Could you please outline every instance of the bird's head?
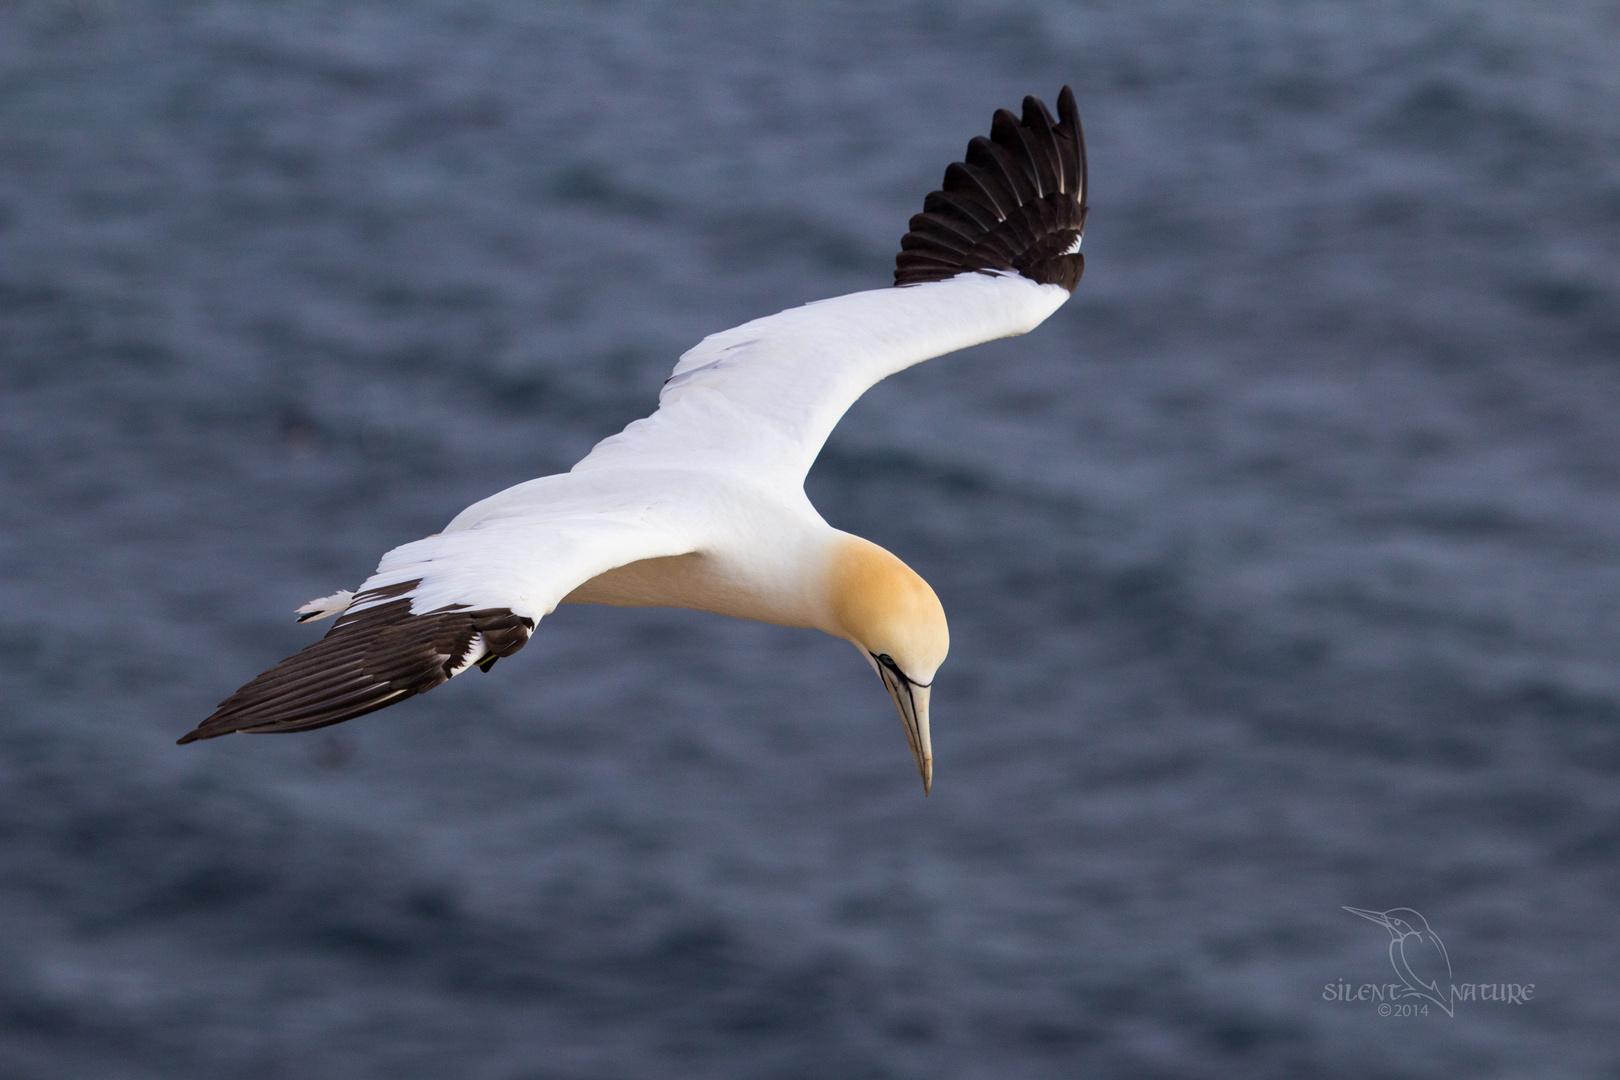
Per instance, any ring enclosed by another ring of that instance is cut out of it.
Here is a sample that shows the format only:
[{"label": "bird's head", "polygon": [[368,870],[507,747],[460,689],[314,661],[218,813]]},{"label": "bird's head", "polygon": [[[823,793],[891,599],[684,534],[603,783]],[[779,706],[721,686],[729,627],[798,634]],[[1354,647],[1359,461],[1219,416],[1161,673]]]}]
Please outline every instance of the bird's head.
[{"label": "bird's head", "polygon": [[1345,906],[1345,910],[1379,924],[1387,929],[1397,939],[1401,938],[1412,931],[1410,925],[1398,917],[1397,913],[1406,909],[1393,909],[1389,912],[1380,912],[1361,909]]},{"label": "bird's head", "polygon": [[1423,915],[1415,910],[1408,908],[1395,908],[1383,913],[1390,921],[1391,929],[1404,937],[1411,934],[1432,935],[1432,931]]},{"label": "bird's head", "polygon": [[1378,923],[1388,929],[1395,939],[1403,939],[1415,935],[1419,937],[1434,936],[1425,919],[1419,912],[1409,908],[1397,908],[1382,912],[1369,911],[1345,906],[1345,910]]},{"label": "bird's head", "polygon": [[853,536],[843,536],[834,547],[830,570],[830,592],[833,614],[842,635],[859,647],[882,679],[900,715],[927,794],[931,788],[932,762],[929,722],[929,697],[933,677],[948,653],[949,633],[943,609],[931,586],[895,556],[877,545]]}]

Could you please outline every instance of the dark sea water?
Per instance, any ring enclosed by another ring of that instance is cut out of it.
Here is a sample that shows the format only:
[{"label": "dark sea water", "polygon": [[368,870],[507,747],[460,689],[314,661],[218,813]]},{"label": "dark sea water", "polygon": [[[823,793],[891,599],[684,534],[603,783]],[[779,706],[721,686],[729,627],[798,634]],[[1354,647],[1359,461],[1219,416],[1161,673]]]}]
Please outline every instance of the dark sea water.
[{"label": "dark sea water", "polygon": [[[923,3],[906,5],[158,4],[0,3],[0,1074],[7,1078],[539,1078],[1614,1077],[1620,1069],[1620,18],[1613,4]],[[1038,332],[919,366],[873,389],[834,435],[808,486],[829,521],[891,547],[934,584],[952,618],[953,651],[935,690],[936,789],[925,801],[889,700],[854,650],[825,636],[687,612],[565,607],[500,668],[326,733],[173,746],[226,693],[321,631],[292,624],[294,606],[364,579],[385,549],[438,529],[464,505],[524,478],[565,469],[599,439],[649,411],[676,356],[706,333],[816,298],[886,285],[906,220],[996,108],[1073,83],[1086,120],[1094,185],[1085,282]],[[1374,1001],[1324,1001],[1324,986],[1390,983],[1389,934],[1340,907],[1417,909],[1446,944],[1455,982],[1535,984],[1529,1004],[1459,1001],[1455,1016],[1379,1017]]]}]

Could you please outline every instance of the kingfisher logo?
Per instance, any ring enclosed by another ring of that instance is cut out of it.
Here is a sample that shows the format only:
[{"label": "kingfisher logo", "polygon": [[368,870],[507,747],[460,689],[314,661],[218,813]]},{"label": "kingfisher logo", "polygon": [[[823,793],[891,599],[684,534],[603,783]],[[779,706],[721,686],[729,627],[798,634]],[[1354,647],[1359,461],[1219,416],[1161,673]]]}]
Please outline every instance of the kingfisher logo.
[{"label": "kingfisher logo", "polygon": [[1433,931],[1423,915],[1411,908],[1396,908],[1380,912],[1345,906],[1343,910],[1381,925],[1389,934],[1389,958],[1398,982],[1354,986],[1342,981],[1324,985],[1323,1000],[1351,1002],[1377,1002],[1379,1016],[1427,1016],[1431,1005],[1451,1018],[1459,1001],[1488,1001],[1522,1006],[1534,997],[1535,984],[1503,983],[1455,983],[1448,952],[1438,934]]}]

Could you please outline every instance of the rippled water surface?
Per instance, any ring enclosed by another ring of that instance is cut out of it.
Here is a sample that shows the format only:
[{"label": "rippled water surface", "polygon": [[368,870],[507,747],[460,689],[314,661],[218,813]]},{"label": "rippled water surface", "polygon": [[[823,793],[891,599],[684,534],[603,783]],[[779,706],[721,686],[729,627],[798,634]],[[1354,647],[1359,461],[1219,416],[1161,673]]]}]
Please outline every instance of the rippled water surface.
[{"label": "rippled water surface", "polygon": [[[1620,17],[1603,4],[960,4],[861,6],[61,3],[0,5],[0,1074],[44,1078],[897,1078],[1609,1076],[1619,1067],[1620,869]],[[994,108],[1073,83],[1087,123],[1094,183],[1087,275],[1075,299],[1035,333],[926,364],[876,387],[838,429],[808,483],[829,521],[891,547],[934,583],[952,618],[953,653],[935,688],[936,791],[925,802],[887,697],[849,646],[814,634],[685,612],[563,608],[517,659],[375,716],[306,736],[172,744],[239,683],[316,636],[290,610],[366,576],[383,550],[437,529],[465,504],[526,477],[559,470],[652,405],[675,356],[705,334],[793,304],[887,283],[906,219]],[[1445,942],[1456,982],[1535,984],[1531,1003],[1458,1002],[1455,1017],[1380,1018],[1372,1002],[1324,1001],[1324,985],[1390,982],[1389,934],[1340,907],[1418,909]]]}]

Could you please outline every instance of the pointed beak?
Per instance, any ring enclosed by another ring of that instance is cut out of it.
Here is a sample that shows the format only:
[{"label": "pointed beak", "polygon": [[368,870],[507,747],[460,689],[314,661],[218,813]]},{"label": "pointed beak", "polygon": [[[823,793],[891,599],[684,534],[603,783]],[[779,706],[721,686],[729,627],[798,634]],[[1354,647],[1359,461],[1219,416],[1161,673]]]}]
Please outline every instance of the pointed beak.
[{"label": "pointed beak", "polygon": [[932,761],[929,719],[929,703],[931,686],[913,683],[885,656],[876,660],[875,665],[899,713],[924,786],[925,796],[931,792]]},{"label": "pointed beak", "polygon": [[1345,906],[1342,909],[1375,922],[1387,929],[1392,929],[1389,921],[1383,913],[1371,911]]}]

